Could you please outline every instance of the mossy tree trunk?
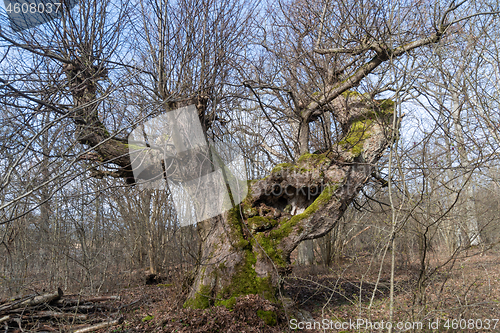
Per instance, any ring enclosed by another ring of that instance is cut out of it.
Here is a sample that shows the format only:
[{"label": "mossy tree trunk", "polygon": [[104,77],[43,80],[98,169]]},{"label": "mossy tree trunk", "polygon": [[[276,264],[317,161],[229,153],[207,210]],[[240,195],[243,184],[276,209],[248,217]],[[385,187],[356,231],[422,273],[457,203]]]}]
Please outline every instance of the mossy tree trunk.
[{"label": "mossy tree trunk", "polygon": [[388,101],[370,103],[362,102],[360,95],[356,99],[357,107],[343,108],[344,133],[342,139],[330,150],[321,154],[305,154],[294,164],[283,164],[276,166],[267,178],[250,182],[249,193],[245,200],[231,210],[215,218],[206,221],[199,225],[202,241],[201,260],[196,272],[194,282],[185,305],[187,307],[203,308],[213,305],[231,306],[236,297],[248,294],[257,294],[276,302],[281,279],[290,269],[290,254],[301,242],[318,238],[329,232],[336,224],[348,206],[371,176],[375,165],[391,142],[392,102]]}]

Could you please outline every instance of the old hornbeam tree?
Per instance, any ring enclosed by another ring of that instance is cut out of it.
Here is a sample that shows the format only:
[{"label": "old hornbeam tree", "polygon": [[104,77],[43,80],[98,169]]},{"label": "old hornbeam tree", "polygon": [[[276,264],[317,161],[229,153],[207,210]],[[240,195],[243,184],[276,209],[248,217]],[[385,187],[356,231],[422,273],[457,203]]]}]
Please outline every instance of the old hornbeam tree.
[{"label": "old hornbeam tree", "polygon": [[276,166],[268,177],[250,183],[248,196],[243,202],[224,214],[200,224],[202,231],[202,263],[198,268],[190,296],[185,306],[206,307],[212,304],[222,304],[230,306],[235,297],[251,293],[259,294],[270,300],[276,300],[280,277],[289,270],[291,252],[304,240],[319,238],[331,230],[355,196],[371,176],[374,166],[391,141],[391,122],[393,115],[393,102],[388,100],[367,104],[361,96],[357,96],[339,105],[337,116],[346,130],[342,139],[330,150],[321,154],[303,154],[295,164],[284,163]]},{"label": "old hornbeam tree", "polygon": [[[433,19],[408,22],[402,32],[397,35],[387,20],[370,20],[370,15],[377,15],[390,5],[382,1],[379,10],[358,8],[360,21],[348,22],[357,15],[346,15],[346,28],[358,25],[358,29],[348,36],[339,35],[326,28],[325,15],[307,17],[308,23],[317,20],[317,42],[306,51],[313,56],[329,56],[335,61],[346,58],[342,72],[345,77],[327,81],[313,94],[301,96],[285,89],[294,104],[290,109],[300,123],[300,156],[293,156],[293,163],[278,164],[266,178],[250,182],[248,195],[243,202],[222,214],[198,224],[202,240],[199,263],[193,276],[190,292],[184,306],[200,308],[218,304],[230,306],[236,297],[249,294],[257,294],[276,302],[282,276],[290,270],[290,254],[303,241],[321,237],[333,228],[346,209],[371,176],[378,161],[397,135],[398,118],[391,100],[378,99],[354,92],[357,86],[380,66],[410,56],[413,50],[439,43],[455,24],[463,23],[453,12],[467,1],[452,2]],[[127,142],[117,137],[118,130],[110,128],[112,121],[102,121],[101,104],[113,92],[100,83],[111,79],[109,73],[119,60],[110,56],[123,43],[115,35],[123,28],[120,16],[112,26],[91,18],[109,13],[104,5],[98,15],[87,15],[82,18],[95,28],[85,31],[86,23],[71,29],[64,25],[53,38],[60,41],[52,44],[52,35],[44,39],[26,34],[22,43],[0,30],[0,39],[9,46],[52,61],[54,70],[61,71],[52,79],[55,83],[47,89],[47,95],[61,93],[59,108],[53,100],[42,101],[28,90],[23,92],[11,81],[3,81],[3,89],[17,98],[23,98],[46,111],[61,114],[72,122],[76,141],[90,151],[79,157],[97,165],[92,174],[96,177],[109,176],[126,179],[129,184],[135,184]],[[141,88],[154,93],[152,99],[167,112],[182,106],[195,104],[207,135],[217,109],[217,94],[226,89],[225,81],[219,78],[231,72],[221,64],[239,62],[237,58],[225,59],[233,54],[239,45],[226,44],[246,35],[247,31],[239,30],[241,21],[230,19],[242,11],[229,0],[221,15],[216,15],[217,24],[199,22],[192,34],[184,29],[185,22],[179,23],[177,32],[171,36],[165,25],[182,19],[212,18],[210,8],[186,7],[182,15],[160,18],[170,12],[160,9],[153,20],[144,12],[145,31],[137,33],[147,41],[141,47],[149,48],[142,59],[153,57],[152,65],[145,69],[132,66],[122,66],[136,74],[130,82],[146,76],[154,78]],[[314,121],[326,111],[331,112],[341,132],[338,140],[322,153],[308,154],[309,123]],[[242,79],[235,86],[261,90],[266,83]],[[362,19],[381,28],[374,33],[360,23]],[[293,85],[298,86],[308,75],[295,76]],[[204,62],[189,67],[202,51]],[[181,63],[168,63],[169,57],[185,61]],[[129,15],[124,11],[121,17],[124,21]],[[328,68],[309,68],[327,72]],[[296,1],[305,6],[310,2]],[[127,113],[130,108],[124,107],[122,112]],[[207,34],[204,29],[214,29]],[[413,20],[408,16],[401,20]],[[213,37],[212,44],[206,41]],[[431,21],[431,27],[424,26]]]}]

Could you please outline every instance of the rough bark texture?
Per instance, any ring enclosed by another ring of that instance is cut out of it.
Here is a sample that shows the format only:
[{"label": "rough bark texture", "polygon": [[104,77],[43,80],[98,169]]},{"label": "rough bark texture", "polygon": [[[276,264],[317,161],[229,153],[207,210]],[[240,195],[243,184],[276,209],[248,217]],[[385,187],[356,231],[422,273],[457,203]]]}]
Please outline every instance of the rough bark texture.
[{"label": "rough bark texture", "polygon": [[74,59],[72,65],[65,65],[64,68],[73,97],[74,108],[72,112],[71,117],[77,128],[75,135],[78,142],[93,149],[94,153],[82,155],[81,159],[93,160],[104,163],[111,163],[120,167],[116,172],[93,171],[93,176],[100,178],[106,175],[123,178],[130,184],[134,183],[133,174],[130,161],[128,145],[123,141],[112,136],[101,121],[98,113],[100,101],[97,95],[97,82],[107,77],[107,70],[102,67],[92,65],[91,59],[82,58]]},{"label": "rough bark texture", "polygon": [[224,214],[203,223],[200,227],[202,236],[201,263],[196,271],[193,285],[185,306],[203,308],[213,304],[230,306],[237,296],[248,294],[259,294],[272,301],[276,301],[280,278],[290,270],[290,254],[302,241],[321,237],[334,227],[350,203],[369,179],[378,160],[391,141],[390,125],[393,111],[393,101],[366,101],[362,96],[356,95],[348,98],[344,97],[335,113],[344,130],[343,139],[323,154],[303,154],[296,164],[279,164],[267,178],[250,182],[248,197],[243,202]]},{"label": "rough bark texture", "polygon": [[[109,132],[99,117],[99,106],[101,101],[97,93],[97,82],[107,77],[107,71],[104,67],[92,65],[92,59],[82,58],[74,59],[72,64],[63,66],[72,93],[74,108],[71,113],[71,117],[76,126],[76,140],[94,151],[79,157],[83,160],[91,160],[106,166],[112,163],[114,171],[93,169],[91,176],[101,178],[108,175],[116,178],[124,178],[128,184],[135,184],[136,180],[132,169],[130,149],[127,139],[117,137]],[[205,95],[201,94],[193,97],[165,102],[164,108],[166,112],[185,106],[194,104],[197,108],[202,126],[205,132],[212,122],[205,116],[208,100]],[[153,174],[164,173],[160,165],[151,162],[153,170],[148,170]],[[201,152],[202,156],[206,156],[206,152]],[[145,175],[145,179],[149,179],[149,175]],[[190,154],[187,158],[194,158]]]}]

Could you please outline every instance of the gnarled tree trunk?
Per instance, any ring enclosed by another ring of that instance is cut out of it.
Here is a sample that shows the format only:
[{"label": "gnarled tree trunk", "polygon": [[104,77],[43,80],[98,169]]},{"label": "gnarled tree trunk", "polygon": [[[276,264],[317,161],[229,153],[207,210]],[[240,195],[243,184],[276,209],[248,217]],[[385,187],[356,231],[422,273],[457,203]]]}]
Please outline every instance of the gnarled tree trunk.
[{"label": "gnarled tree trunk", "polygon": [[329,151],[321,154],[305,154],[294,164],[282,164],[275,167],[270,176],[260,180],[250,182],[248,195],[243,202],[224,214],[206,221],[199,225],[202,237],[201,261],[196,272],[194,282],[185,306],[203,308],[213,304],[230,306],[233,300],[240,295],[258,294],[272,301],[276,300],[280,277],[290,270],[290,253],[303,241],[318,238],[324,235],[334,227],[350,203],[371,176],[374,167],[391,140],[390,121],[394,104],[390,101],[368,105],[358,97],[354,107],[343,106],[336,114],[344,129],[343,139]]}]

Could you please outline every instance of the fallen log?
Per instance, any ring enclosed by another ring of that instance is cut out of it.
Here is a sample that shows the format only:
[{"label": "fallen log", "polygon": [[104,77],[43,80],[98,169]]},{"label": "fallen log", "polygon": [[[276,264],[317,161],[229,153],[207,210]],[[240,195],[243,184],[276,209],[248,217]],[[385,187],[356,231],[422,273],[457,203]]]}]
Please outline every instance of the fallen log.
[{"label": "fallen log", "polygon": [[116,300],[120,301],[122,297],[118,296],[99,296],[97,297],[92,297],[68,298],[60,299],[54,304],[59,305],[67,306],[70,305],[77,305],[87,303],[97,302],[101,302],[111,300]]},{"label": "fallen log", "polygon": [[[43,328],[43,332],[54,331],[52,325],[57,321],[59,326],[65,326],[64,323],[74,323],[71,327],[65,328],[65,330],[80,332],[91,332],[123,323],[123,318],[97,323],[98,318],[102,317],[99,313],[109,313],[118,311],[120,304],[116,305],[115,301],[121,301],[121,296],[105,296],[83,297],[76,295],[64,296],[62,291],[59,287],[57,293],[52,293],[40,295],[31,295],[13,299],[6,303],[0,304],[0,323],[6,326],[6,332],[10,330],[8,325],[22,326],[27,326],[27,329],[39,331]],[[79,322],[86,325],[75,325]],[[109,300],[110,303],[101,303]]]},{"label": "fallen log", "polygon": [[86,314],[69,313],[53,311],[39,311],[32,314],[27,315],[23,316],[23,320],[25,318],[47,318],[47,317],[59,319],[70,319],[83,320],[87,320],[88,318]]},{"label": "fallen log", "polygon": [[37,295],[29,295],[31,296],[19,297],[13,299],[6,303],[3,303],[0,307],[0,313],[1,313],[5,310],[7,310],[11,308],[13,306],[24,301],[36,296]]},{"label": "fallen log", "polygon": [[121,296],[109,295],[111,296],[100,296],[87,298],[83,299],[87,302],[98,302],[111,300],[115,300],[119,301],[121,300]]},{"label": "fallen log", "polygon": [[17,301],[22,299],[26,299],[30,297],[37,296],[35,295],[31,295],[27,296],[17,296],[10,298],[8,298],[0,300],[0,304],[2,304],[10,302]]},{"label": "fallen log", "polygon": [[78,305],[74,306],[66,307],[63,308],[64,311],[83,312],[100,311],[107,310],[111,310],[111,308],[105,305],[101,304],[86,304],[84,305]]},{"label": "fallen log", "polygon": [[118,319],[106,322],[104,322],[91,326],[74,331],[73,333],[83,333],[92,332],[96,330],[105,328],[121,324],[122,324],[124,320],[123,316]]},{"label": "fallen log", "polygon": [[19,308],[28,307],[50,302],[59,299],[63,294],[62,290],[58,287],[58,291],[55,293],[36,296],[29,297],[28,299],[23,299],[19,301],[13,303],[7,304],[1,307],[0,308],[0,312],[2,312]]},{"label": "fallen log", "polygon": [[41,304],[50,302],[60,298],[63,294],[62,290],[59,287],[56,293],[42,295],[31,298],[18,303],[11,307],[10,309],[14,309],[18,308],[35,306]]}]

